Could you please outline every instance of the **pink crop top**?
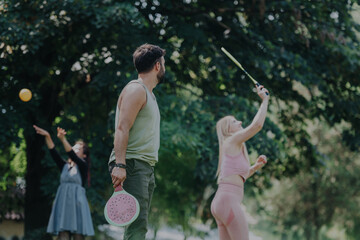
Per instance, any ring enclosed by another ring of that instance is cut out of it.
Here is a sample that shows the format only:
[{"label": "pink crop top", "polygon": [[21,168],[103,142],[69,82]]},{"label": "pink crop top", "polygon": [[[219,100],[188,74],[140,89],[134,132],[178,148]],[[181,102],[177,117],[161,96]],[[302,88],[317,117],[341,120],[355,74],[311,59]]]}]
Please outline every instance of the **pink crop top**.
[{"label": "pink crop top", "polygon": [[230,155],[226,154],[223,154],[222,158],[222,162],[219,177],[221,178],[219,179],[232,175],[240,175],[243,179],[244,183],[250,172],[250,164],[249,162],[246,158],[243,151],[241,151],[241,153],[235,156]]}]

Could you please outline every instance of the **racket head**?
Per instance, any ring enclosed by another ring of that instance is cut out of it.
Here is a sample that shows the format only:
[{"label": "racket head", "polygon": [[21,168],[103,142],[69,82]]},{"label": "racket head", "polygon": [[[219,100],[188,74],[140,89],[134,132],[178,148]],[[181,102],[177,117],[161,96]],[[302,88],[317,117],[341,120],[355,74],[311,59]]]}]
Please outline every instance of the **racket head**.
[{"label": "racket head", "polygon": [[118,187],[113,194],[109,199],[106,204],[104,210],[104,214],[105,218],[109,224],[122,227],[126,226],[130,224],[136,220],[138,216],[140,211],[140,207],[138,202],[136,198],[122,189],[121,185],[120,188]]}]

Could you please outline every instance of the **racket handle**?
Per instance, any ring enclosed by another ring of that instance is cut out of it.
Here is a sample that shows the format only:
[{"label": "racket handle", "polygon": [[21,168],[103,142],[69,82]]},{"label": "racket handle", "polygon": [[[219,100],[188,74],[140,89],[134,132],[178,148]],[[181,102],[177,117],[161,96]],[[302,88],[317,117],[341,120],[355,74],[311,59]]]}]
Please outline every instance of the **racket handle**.
[{"label": "racket handle", "polygon": [[[257,81],[255,85],[258,87],[260,86],[260,85]],[[266,94],[267,95],[269,95],[267,91]]]},{"label": "racket handle", "polygon": [[121,185],[121,184],[117,186],[114,191],[117,192],[124,190],[123,189]]}]

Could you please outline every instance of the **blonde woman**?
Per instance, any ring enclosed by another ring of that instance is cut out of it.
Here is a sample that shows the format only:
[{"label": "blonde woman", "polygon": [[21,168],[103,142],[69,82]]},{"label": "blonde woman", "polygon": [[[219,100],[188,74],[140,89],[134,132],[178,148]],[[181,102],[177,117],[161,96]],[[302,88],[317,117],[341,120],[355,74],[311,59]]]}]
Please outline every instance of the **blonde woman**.
[{"label": "blonde woman", "polygon": [[266,116],[269,98],[268,91],[262,86],[258,86],[257,89],[258,96],[262,99],[262,103],[258,111],[251,124],[245,128],[242,127],[242,122],[236,119],[232,116],[226,116],[219,120],[216,125],[217,133],[219,144],[219,158],[217,174],[218,180],[218,188],[215,196],[211,204],[211,211],[215,219],[218,226],[220,240],[249,240],[248,225],[244,213],[241,209],[241,203],[243,199],[244,191],[244,184],[247,178],[253,175],[258,169],[262,168],[267,161],[264,155],[259,156],[255,164],[250,166],[249,158],[245,142],[251,138],[262,129]]}]

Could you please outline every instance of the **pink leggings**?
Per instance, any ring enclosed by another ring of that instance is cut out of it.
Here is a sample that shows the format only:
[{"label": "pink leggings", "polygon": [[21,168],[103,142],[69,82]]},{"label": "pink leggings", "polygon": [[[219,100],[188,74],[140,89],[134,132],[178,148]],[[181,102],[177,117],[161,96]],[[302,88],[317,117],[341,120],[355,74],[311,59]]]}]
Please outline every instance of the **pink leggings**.
[{"label": "pink leggings", "polygon": [[243,187],[232,184],[224,183],[219,183],[218,189],[214,198],[211,204],[211,212],[215,219],[218,226],[220,240],[248,240],[249,238],[248,225],[246,220],[245,215],[241,208],[241,204],[243,197],[244,192]]}]

